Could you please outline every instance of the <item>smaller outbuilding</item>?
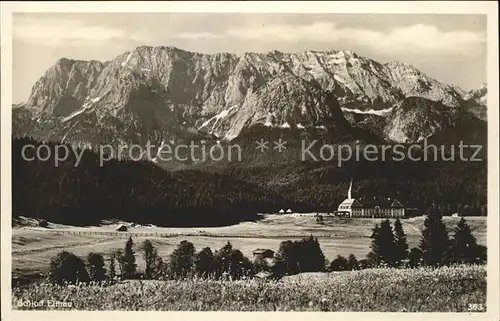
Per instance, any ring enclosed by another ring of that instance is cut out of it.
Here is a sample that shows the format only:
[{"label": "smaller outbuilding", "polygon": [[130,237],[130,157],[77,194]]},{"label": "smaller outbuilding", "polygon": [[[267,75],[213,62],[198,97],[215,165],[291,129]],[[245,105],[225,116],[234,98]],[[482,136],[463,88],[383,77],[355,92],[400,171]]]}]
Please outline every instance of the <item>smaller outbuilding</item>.
[{"label": "smaller outbuilding", "polygon": [[282,214],[284,214],[286,212],[282,209],[277,213]]},{"label": "smaller outbuilding", "polygon": [[116,231],[124,232],[128,230],[126,226],[122,224],[121,224],[117,226]]},{"label": "smaller outbuilding", "polygon": [[41,220],[40,220],[38,224],[39,226],[44,228],[48,228],[49,224],[48,221],[47,221],[43,219]]},{"label": "smaller outbuilding", "polygon": [[291,209],[289,209],[285,212],[289,214],[292,213],[293,213]]},{"label": "smaller outbuilding", "polygon": [[274,251],[273,251],[269,249],[262,249],[258,248],[260,249],[256,249],[252,252],[254,257],[267,258],[273,258],[274,256]]}]

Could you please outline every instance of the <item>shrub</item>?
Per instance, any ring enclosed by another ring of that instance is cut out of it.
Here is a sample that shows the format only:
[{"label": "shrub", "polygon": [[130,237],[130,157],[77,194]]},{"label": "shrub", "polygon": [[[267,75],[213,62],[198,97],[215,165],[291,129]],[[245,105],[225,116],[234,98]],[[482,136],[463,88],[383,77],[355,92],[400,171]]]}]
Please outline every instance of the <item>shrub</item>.
[{"label": "shrub", "polygon": [[320,272],[325,270],[326,260],[319,243],[317,239],[312,236],[298,241],[283,241],[280,245],[275,262],[278,274],[287,274],[291,275],[303,272]]},{"label": "shrub", "polygon": [[372,267],[371,264],[371,262],[367,259],[362,259],[360,260],[359,261],[359,265],[360,269],[367,269]]},{"label": "shrub", "polygon": [[254,268],[252,262],[248,258],[244,256],[240,250],[234,249],[231,243],[227,242],[222,248],[215,253],[216,267],[215,278],[226,278],[230,277],[230,279],[235,280],[240,278],[245,275],[249,275]]},{"label": "shrub", "polygon": [[271,270],[271,268],[265,258],[263,258],[259,256],[257,256],[254,260],[253,264],[254,268],[254,273],[258,273],[263,271],[270,272]]},{"label": "shrub", "polygon": [[212,251],[209,247],[206,247],[196,254],[195,261],[195,270],[196,274],[200,277],[208,277],[214,275],[216,268],[216,262],[215,257]]},{"label": "shrub", "polygon": [[487,262],[487,247],[482,245],[477,245],[477,247],[475,255],[476,258],[475,262],[479,264],[486,264]]},{"label": "shrub", "polygon": [[49,280],[54,283],[58,284],[62,284],[66,282],[70,283],[81,282],[89,282],[89,276],[85,268],[85,264],[82,259],[71,253],[66,251],[63,251],[59,253],[51,260],[49,270]]},{"label": "shrub", "polygon": [[408,263],[410,267],[414,268],[419,266],[422,264],[423,254],[421,250],[419,248],[415,247],[411,249],[409,255],[409,261]]},{"label": "shrub", "polygon": [[347,270],[359,270],[360,268],[359,262],[358,261],[354,254],[350,254],[347,259],[347,265],[346,263]]},{"label": "shrub", "polygon": [[344,257],[340,255],[336,255],[338,256],[331,262],[330,266],[330,270],[333,271],[344,271],[348,269],[348,260]]}]

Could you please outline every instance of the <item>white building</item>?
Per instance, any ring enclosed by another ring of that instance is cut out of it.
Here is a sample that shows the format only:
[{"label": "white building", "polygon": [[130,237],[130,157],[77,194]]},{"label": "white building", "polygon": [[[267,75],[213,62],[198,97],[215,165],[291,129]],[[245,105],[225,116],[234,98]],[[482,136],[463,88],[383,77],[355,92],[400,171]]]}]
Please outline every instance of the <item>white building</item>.
[{"label": "white building", "polygon": [[339,206],[336,213],[337,216],[354,217],[386,218],[396,218],[405,217],[405,208],[398,200],[389,198],[377,198],[360,201],[353,198],[351,194],[352,190],[352,180],[348,192],[348,197]]}]

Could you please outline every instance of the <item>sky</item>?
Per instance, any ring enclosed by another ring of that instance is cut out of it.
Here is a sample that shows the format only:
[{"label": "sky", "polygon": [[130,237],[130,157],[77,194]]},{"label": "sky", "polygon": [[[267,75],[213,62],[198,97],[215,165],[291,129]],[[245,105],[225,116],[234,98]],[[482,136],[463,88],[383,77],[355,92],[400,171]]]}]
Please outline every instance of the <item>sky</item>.
[{"label": "sky", "polygon": [[274,49],[286,52],[299,52],[307,50],[350,50],[383,63],[395,60],[403,61],[411,64],[435,79],[460,86],[466,90],[479,88],[482,82],[486,82],[486,15],[406,14],[273,14],[251,13],[229,14],[179,13],[14,13],[13,18],[13,103],[27,100],[35,82],[60,58],[106,61],[142,45],[171,45],[186,50],[204,53],[229,52],[240,54],[247,52],[266,52]]}]

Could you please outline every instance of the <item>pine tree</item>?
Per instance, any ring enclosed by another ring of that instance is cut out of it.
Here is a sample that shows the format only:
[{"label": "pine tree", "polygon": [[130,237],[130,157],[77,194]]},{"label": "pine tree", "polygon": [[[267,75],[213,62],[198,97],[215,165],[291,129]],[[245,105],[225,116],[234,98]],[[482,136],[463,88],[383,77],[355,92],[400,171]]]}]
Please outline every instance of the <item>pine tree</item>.
[{"label": "pine tree", "polygon": [[430,211],[425,220],[420,243],[420,247],[423,257],[423,262],[425,265],[436,266],[446,264],[449,251],[450,242],[446,228],[443,222],[441,213],[433,206]]},{"label": "pine tree", "polygon": [[142,245],[143,255],[145,263],[145,271],[144,276],[147,280],[153,278],[153,275],[157,273],[158,268],[157,264],[158,260],[158,255],[157,250],[152,244],[150,240],[145,240],[143,244]]},{"label": "pine tree", "polygon": [[114,280],[116,276],[116,263],[115,256],[116,255],[112,254],[110,259],[109,270],[109,279]]},{"label": "pine tree", "polygon": [[470,227],[463,217],[458,223],[455,229],[455,233],[452,242],[452,250],[453,258],[454,262],[461,263],[473,263],[477,261],[478,253],[478,247],[476,239],[473,235]]},{"label": "pine tree", "polygon": [[133,242],[132,237],[129,237],[124,250],[123,259],[123,269],[122,274],[123,272],[123,278],[128,279],[136,277],[137,267],[135,259],[135,254],[133,250]]},{"label": "pine tree", "polygon": [[408,246],[405,233],[401,222],[398,218],[394,225],[394,239],[395,247],[394,258],[395,264],[399,265],[403,261],[407,259],[408,257]]},{"label": "pine tree", "polygon": [[380,232],[380,228],[377,223],[372,230],[372,234],[370,236],[371,240],[372,238],[371,244],[370,246],[371,250],[366,256],[367,260],[369,261],[372,266],[377,266],[381,263],[380,260],[380,248],[379,244]]},{"label": "pine tree", "polygon": [[366,257],[376,266],[384,263],[390,266],[394,266],[395,248],[395,244],[393,231],[389,220],[387,219],[381,222],[380,227],[376,224],[374,228],[371,236],[372,242],[370,246],[372,250]]},{"label": "pine tree", "polygon": [[178,278],[184,278],[188,276],[193,272],[194,268],[195,252],[195,248],[193,244],[185,240],[180,242],[176,249],[172,253],[170,259],[170,268],[173,275]]},{"label": "pine tree", "polygon": [[113,256],[116,260],[118,263],[119,271],[119,275],[121,279],[123,279],[124,271],[123,251],[120,249],[118,249],[114,251]]}]

